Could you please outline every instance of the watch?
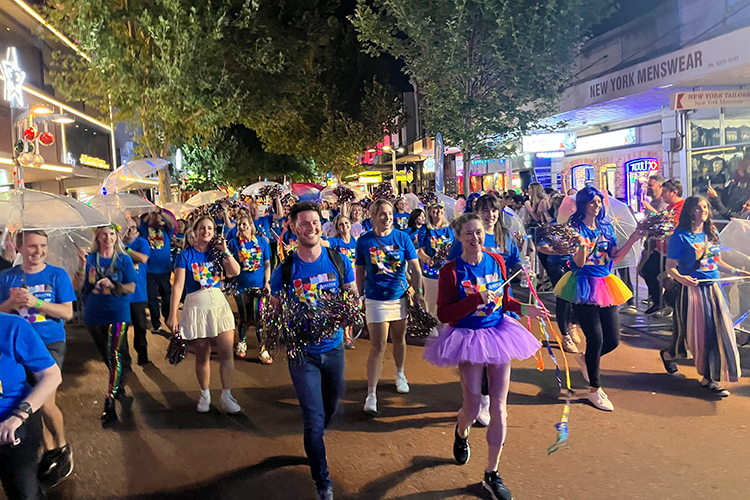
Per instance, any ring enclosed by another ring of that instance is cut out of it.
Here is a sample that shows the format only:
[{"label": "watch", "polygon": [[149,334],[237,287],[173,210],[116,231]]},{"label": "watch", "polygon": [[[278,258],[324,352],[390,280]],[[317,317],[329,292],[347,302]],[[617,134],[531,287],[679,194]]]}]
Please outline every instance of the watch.
[{"label": "watch", "polygon": [[[22,401],[13,412],[13,414],[24,421],[30,417],[33,413],[31,405],[27,401]],[[26,417],[21,416],[20,413],[25,413]]]}]

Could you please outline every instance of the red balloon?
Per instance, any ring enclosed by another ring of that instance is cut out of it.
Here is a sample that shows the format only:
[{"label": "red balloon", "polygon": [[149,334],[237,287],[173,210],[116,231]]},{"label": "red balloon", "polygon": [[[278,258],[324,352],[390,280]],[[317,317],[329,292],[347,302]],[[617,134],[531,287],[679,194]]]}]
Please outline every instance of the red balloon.
[{"label": "red balloon", "polygon": [[33,141],[36,137],[37,133],[36,129],[33,127],[29,127],[25,129],[24,134],[24,138],[29,141]]},{"label": "red balloon", "polygon": [[54,135],[50,132],[44,132],[39,135],[39,142],[45,146],[50,146],[54,143],[55,139]]}]

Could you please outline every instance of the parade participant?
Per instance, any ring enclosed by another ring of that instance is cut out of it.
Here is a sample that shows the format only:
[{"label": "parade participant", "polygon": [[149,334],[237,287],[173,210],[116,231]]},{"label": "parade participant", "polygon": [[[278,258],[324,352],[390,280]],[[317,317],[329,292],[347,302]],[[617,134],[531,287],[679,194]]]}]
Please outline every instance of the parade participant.
[{"label": "parade participant", "polygon": [[719,385],[721,380],[737,381],[741,374],[740,361],[730,307],[724,294],[717,282],[720,270],[739,276],[750,276],[750,272],[734,268],[724,263],[720,255],[721,247],[719,237],[711,218],[709,202],[703,196],[692,196],[686,199],[677,227],[669,242],[666,267],[669,273],[676,281],[676,303],[672,339],[668,348],[659,352],[668,373],[675,375],[679,374],[674,358],[679,354],[686,356],[685,343],[692,354],[698,374],[702,376],[701,386],[721,397],[727,397],[730,393]]},{"label": "parade participant", "polygon": [[115,399],[124,396],[125,372],[130,370],[129,357],[122,356],[124,352],[128,352],[127,329],[131,319],[129,294],[135,293],[137,277],[131,257],[126,254],[122,246],[119,236],[120,226],[113,225],[97,228],[88,256],[84,249],[78,250],[79,264],[73,283],[76,289],[82,288],[84,307],[84,321],[98,349],[109,369],[109,382],[103,411],[101,418],[104,426],[116,420]]},{"label": "parade participant", "polygon": [[[66,337],[64,322],[74,317],[72,303],[77,299],[70,278],[64,269],[47,264],[47,235],[42,231],[21,231],[16,235],[16,246],[23,257],[22,264],[0,273],[0,312],[15,314],[28,321],[39,336],[57,365],[62,370],[66,348]],[[66,439],[63,416],[56,402],[56,391],[40,408],[44,426],[43,441],[45,450],[39,468],[39,476],[46,487],[51,488],[69,476],[73,468],[72,450]]]},{"label": "parade participant", "polygon": [[351,230],[352,236],[357,240],[363,233],[367,231],[363,225],[363,218],[364,210],[362,206],[358,203],[353,203],[350,208],[349,213],[349,217],[351,225]]},{"label": "parade participant", "polygon": [[[172,270],[171,253],[171,241],[174,231],[173,220],[163,212],[158,206],[154,211],[142,217],[139,227],[140,236],[149,242],[150,250],[149,261],[147,269],[147,285],[148,305],[152,327],[156,333],[161,329],[161,314],[166,319],[169,314],[169,308],[171,297],[171,274]],[[161,297],[161,305],[158,303]]]},{"label": "parade participant", "polygon": [[[150,253],[150,247],[148,241],[138,235],[138,229],[134,220],[128,218],[127,227],[122,236],[126,253],[132,258],[137,277],[135,292],[130,297],[130,304],[131,320],[134,332],[134,348],[138,357],[137,363],[142,366],[149,363],[147,338],[146,334],[148,330],[146,312],[148,303],[147,286],[147,272]],[[129,351],[123,354],[129,358]]]},{"label": "parade participant", "polygon": [[[301,359],[289,362],[289,371],[302,413],[304,432],[304,448],[310,464],[311,472],[320,500],[333,500],[333,491],[327,461],[324,438],[325,430],[336,413],[345,388],[344,369],[343,333],[340,329],[333,337],[323,339],[317,344],[307,345]],[[318,206],[310,202],[303,202],[295,205],[290,212],[290,224],[297,235],[299,244],[297,250],[289,255],[285,261],[273,271],[271,281],[272,295],[279,295],[283,290],[305,303],[314,303],[322,291],[337,292],[343,288],[353,290],[354,273],[348,260],[335,251],[321,247],[322,225]]]},{"label": "parade participant", "polygon": [[[333,222],[335,230],[335,236],[328,240],[329,247],[337,251],[348,258],[353,268],[356,266],[356,239],[351,236],[351,221],[344,215],[338,215]],[[344,328],[344,347],[347,349],[355,349],[351,333],[351,327]]]},{"label": "parade participant", "polygon": [[[0,313],[0,377],[2,393],[0,400],[0,481],[9,500],[39,500],[44,498],[38,479],[38,451],[42,436],[42,419],[38,410],[52,400],[61,380],[60,370],[39,336],[26,321],[17,316]],[[28,381],[28,373],[32,374],[35,381],[33,388]]]},{"label": "parade participant", "polygon": [[573,311],[586,338],[586,353],[577,356],[582,372],[590,387],[587,397],[596,408],[611,412],[615,408],[600,385],[600,360],[602,356],[614,350],[619,342],[620,328],[617,307],[632,297],[632,293],[617,276],[611,273],[611,265],[624,259],[632,246],[642,235],[640,230],[636,230],[622,247],[618,248],[618,242],[612,226],[603,209],[604,195],[593,186],[586,186],[576,194],[576,212],[569,218],[569,224],[578,231],[580,246],[572,256],[571,263],[572,271],[567,272],[555,286],[555,295],[572,304]]},{"label": "parade participant", "polygon": [[426,222],[426,216],[424,210],[417,208],[411,212],[407,226],[407,233],[411,238],[413,243],[417,248],[418,244],[419,234],[425,226]]},{"label": "parade participant", "polygon": [[407,282],[406,270],[408,266],[414,291],[413,299],[426,309],[423,296],[422,277],[416,251],[408,235],[393,228],[393,205],[387,200],[379,199],[372,203],[371,210],[374,221],[374,229],[358,238],[356,250],[356,278],[359,294],[365,296],[366,319],[371,339],[371,348],[368,360],[368,392],[363,411],[373,414],[377,412],[376,388],[381,375],[384,355],[390,332],[396,369],[395,379],[397,392],[404,394],[409,392],[408,382],[404,374],[404,366],[406,354]]},{"label": "parade participant", "polygon": [[482,250],[485,239],[484,224],[476,214],[469,213],[460,215],[453,224],[457,237],[462,243],[462,255],[444,266],[439,274],[438,318],[448,324],[436,339],[429,341],[424,353],[424,359],[438,366],[448,367],[459,366],[463,396],[463,405],[459,412],[454,434],[453,454],[458,464],[463,465],[469,460],[470,448],[468,440],[471,427],[479,415],[481,406],[483,373],[486,368],[489,384],[491,421],[487,430],[489,458],[485,471],[483,485],[495,499],[512,499],[511,494],[498,473],[499,460],[507,434],[507,404],[512,358],[521,360],[531,357],[541,346],[534,336],[514,319],[504,314],[507,311],[530,317],[542,316],[547,312],[537,306],[525,305],[510,296],[510,285],[500,286],[508,277],[502,256]]},{"label": "parade participant", "polygon": [[271,258],[271,252],[269,244],[263,236],[256,233],[254,224],[248,215],[242,215],[238,221],[238,232],[237,237],[229,242],[229,249],[239,264],[241,271],[235,282],[237,289],[236,301],[240,322],[237,329],[239,340],[235,350],[238,356],[244,358],[247,352],[246,329],[250,320],[254,324],[259,347],[259,359],[262,364],[273,364],[273,359],[263,345],[258,323],[258,298],[249,295],[248,291],[252,288],[267,288],[270,292]]},{"label": "parade participant", "polygon": [[[426,227],[419,235],[417,252],[419,259],[422,263],[422,274],[424,278],[425,296],[425,302],[427,306],[427,312],[437,317],[438,273],[451,249],[445,249],[452,244],[454,238],[449,224],[445,217],[445,210],[443,202],[435,202],[429,206]],[[438,253],[444,252],[445,258],[439,258]]]},{"label": "parade participant", "polygon": [[408,203],[405,197],[402,196],[395,201],[394,211],[394,228],[404,231],[408,229],[408,221],[410,216],[410,212],[408,210]]},{"label": "parade participant", "polygon": [[[232,310],[220,288],[222,270],[228,277],[239,276],[240,266],[227,248],[226,241],[219,236],[214,243],[215,227],[212,217],[202,216],[194,222],[195,243],[182,252],[177,261],[174,274],[174,290],[167,325],[173,333],[180,333],[185,340],[191,343],[195,353],[195,372],[200,388],[200,396],[196,411],[203,413],[210,411],[211,397],[209,389],[210,373],[211,341],[215,339],[219,358],[221,386],[221,406],[224,413],[235,414],[241,412],[241,408],[231,394],[234,366],[233,349],[235,324]],[[216,269],[212,253],[213,246],[224,255],[222,269]],[[179,298],[184,288],[187,292],[181,316],[178,321]]]}]

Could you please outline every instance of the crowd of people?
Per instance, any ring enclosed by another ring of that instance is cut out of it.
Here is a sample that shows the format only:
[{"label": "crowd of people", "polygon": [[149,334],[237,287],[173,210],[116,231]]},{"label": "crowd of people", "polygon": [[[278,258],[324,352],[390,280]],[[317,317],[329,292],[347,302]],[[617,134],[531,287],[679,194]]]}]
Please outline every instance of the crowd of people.
[{"label": "crowd of people", "polygon": [[[133,326],[133,344],[139,366],[149,364],[147,330],[181,335],[194,355],[199,394],[197,412],[211,411],[211,350],[217,349],[221,387],[220,407],[228,415],[243,411],[232,394],[235,359],[249,356],[247,329],[255,328],[258,358],[265,366],[274,363],[273,354],[265,349],[259,311],[260,289],[280,308],[282,295],[311,306],[324,294],[347,290],[360,298],[370,342],[367,366],[367,394],[362,407],[367,414],[378,415],[377,388],[383,374],[384,355],[390,337],[395,365],[393,381],[398,394],[411,391],[405,371],[410,303],[419,305],[442,323],[438,334],[429,338],[423,355],[432,365],[459,369],[463,398],[454,432],[453,455],[459,465],[470,458],[469,434],[474,423],[486,426],[489,457],[482,484],[495,500],[512,498],[497,469],[507,434],[507,402],[512,361],[532,357],[542,345],[517,319],[552,316],[542,303],[526,304],[513,297],[512,282],[555,295],[554,315],[562,338],[560,348],[576,358],[589,388],[586,398],[598,409],[612,412],[614,405],[602,388],[601,357],[618,347],[620,333],[619,314],[637,314],[628,269],[613,271],[612,265],[622,261],[636,242],[646,239],[638,268],[646,283],[651,303],[644,314],[674,315],[673,341],[660,355],[667,373],[680,374],[674,359],[692,354],[704,388],[723,398],[730,394],[719,382],[737,380],[740,373],[738,351],[726,298],[717,282],[721,271],[748,277],[750,273],[724,264],[709,200],[699,195],[682,199],[682,184],[654,175],[648,180],[647,212],[672,211],[678,226],[670,237],[649,237],[639,228],[621,242],[606,212],[607,196],[591,185],[563,194],[532,182],[526,193],[475,193],[457,203],[456,213],[447,218],[445,205],[433,196],[411,211],[405,198],[339,203],[296,202],[292,196],[274,196],[266,209],[254,201],[199,213],[177,222],[158,208],[119,227],[114,224],[96,229],[90,247],[78,251],[79,266],[72,280],[64,270],[46,263],[47,236],[42,230],[19,231],[12,246],[20,263],[0,273],[0,479],[10,499],[34,499],[69,476],[73,469],[73,452],[65,437],[63,416],[54,399],[65,355],[65,324],[77,309],[109,371],[101,419],[105,427],[118,419],[116,402],[125,396],[127,373],[132,370],[127,331]],[[337,411],[345,386],[345,350],[356,348],[351,328],[340,328],[333,335],[305,345],[304,356],[289,363],[289,373],[301,407],[305,450],[320,499],[333,499],[323,434]],[[564,252],[539,228],[567,222],[577,233],[575,251]],[[574,213],[564,221],[559,211],[566,196],[575,200]],[[579,352],[581,331],[586,341],[585,353]]]}]

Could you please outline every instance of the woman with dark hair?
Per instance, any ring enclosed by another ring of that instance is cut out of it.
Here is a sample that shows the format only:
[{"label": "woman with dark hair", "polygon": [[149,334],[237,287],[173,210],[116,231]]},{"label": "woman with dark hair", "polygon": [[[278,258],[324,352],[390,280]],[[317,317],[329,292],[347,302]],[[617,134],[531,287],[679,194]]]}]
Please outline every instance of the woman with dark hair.
[{"label": "woman with dark hair", "polygon": [[425,300],[428,312],[437,317],[438,274],[439,270],[446,261],[440,257],[440,253],[445,256],[448,252],[447,248],[451,245],[454,238],[450,226],[445,216],[445,208],[442,202],[436,201],[429,206],[426,228],[420,234],[418,239],[417,252],[419,259],[422,263],[422,274],[424,278],[425,294]]},{"label": "woman with dark hair", "polygon": [[[239,276],[241,270],[239,264],[229,250],[223,237],[214,240],[216,226],[212,217],[202,216],[196,220],[193,226],[194,242],[179,255],[174,269],[174,287],[167,324],[173,334],[180,333],[185,340],[191,342],[195,353],[195,372],[201,389],[196,411],[203,413],[210,411],[211,397],[209,389],[210,373],[211,342],[215,339],[219,356],[221,387],[222,385],[221,406],[226,413],[233,414],[241,412],[241,408],[231,394],[234,366],[233,350],[235,322],[231,308],[220,288],[222,272],[229,277]],[[214,248],[223,255],[222,267],[217,269],[214,263]],[[187,292],[182,312],[178,320],[178,310],[183,287]]]},{"label": "woman with dark hair", "polygon": [[425,228],[426,220],[426,216],[425,211],[419,208],[415,208],[410,214],[407,226],[407,232],[410,236],[416,248],[418,243],[419,233]]},{"label": "woman with dark hair", "polygon": [[686,199],[680,216],[678,226],[669,241],[667,255],[666,268],[670,276],[676,280],[676,302],[672,340],[668,349],[660,351],[661,358],[668,373],[677,374],[678,370],[674,362],[679,346],[680,354],[685,354],[685,343],[692,354],[698,374],[702,375],[701,386],[721,397],[727,397],[730,393],[719,385],[720,380],[737,381],[741,373],[739,356],[730,309],[725,296],[717,282],[720,270],[739,276],[750,276],[750,272],[734,268],[724,263],[720,256],[720,240],[712,221],[710,205],[707,199],[702,196],[692,196]]},{"label": "woman with dark hair", "polygon": [[555,288],[555,295],[571,303],[576,317],[586,338],[586,354],[577,356],[584,376],[591,387],[587,397],[596,408],[606,411],[612,411],[614,407],[605,392],[601,389],[599,377],[600,357],[615,349],[619,342],[620,331],[617,307],[632,297],[632,293],[617,276],[611,273],[611,266],[625,258],[632,245],[643,235],[637,229],[622,247],[618,247],[617,237],[612,226],[603,209],[604,195],[593,186],[586,186],[576,194],[576,212],[569,218],[569,224],[578,231],[580,246],[572,255],[571,264],[572,269],[559,280]]},{"label": "woman with dark hair", "polygon": [[424,351],[424,359],[438,366],[459,368],[463,395],[463,404],[458,414],[454,437],[453,454],[458,464],[463,465],[469,460],[470,450],[468,439],[471,428],[481,411],[483,378],[485,370],[489,381],[490,412],[492,416],[487,432],[489,454],[483,485],[496,499],[511,499],[512,495],[498,474],[499,460],[507,434],[507,398],[509,389],[512,359],[529,359],[540,347],[540,343],[519,322],[504,313],[512,312],[529,317],[542,316],[546,311],[539,307],[523,304],[510,296],[504,259],[500,255],[484,251],[484,222],[474,213],[460,215],[452,224],[457,237],[462,243],[462,255],[441,268],[439,275],[438,318],[447,324],[436,339],[430,341]]}]

